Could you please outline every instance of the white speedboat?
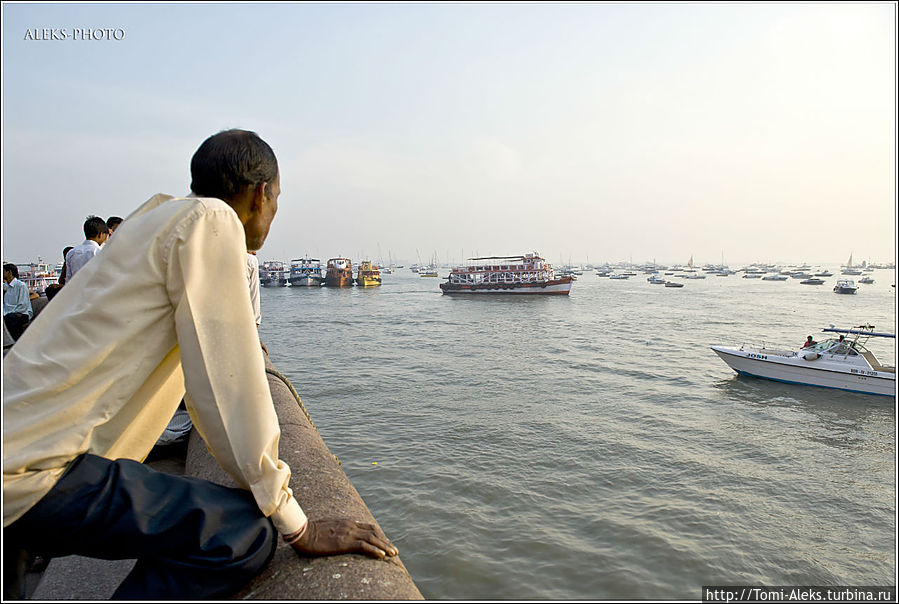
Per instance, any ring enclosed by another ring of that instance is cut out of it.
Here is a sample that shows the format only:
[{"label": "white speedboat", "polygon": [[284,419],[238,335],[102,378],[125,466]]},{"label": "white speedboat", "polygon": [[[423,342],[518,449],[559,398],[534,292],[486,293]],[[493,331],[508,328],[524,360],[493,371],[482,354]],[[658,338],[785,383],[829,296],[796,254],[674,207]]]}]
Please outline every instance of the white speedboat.
[{"label": "white speedboat", "polygon": [[[712,346],[712,350],[738,374],[768,379],[781,382],[815,386],[856,392],[889,396],[896,396],[895,367],[882,365],[863,344],[872,337],[895,338],[895,334],[873,332],[874,326],[860,326],[852,329],[826,328],[824,332],[842,334],[839,339],[831,338],[796,351],[782,350],[743,346],[736,348]],[[845,336],[855,336],[851,340]]]},{"label": "white speedboat", "polygon": [[833,291],[839,294],[855,294],[857,290],[857,287],[853,281],[848,279],[838,279]]}]

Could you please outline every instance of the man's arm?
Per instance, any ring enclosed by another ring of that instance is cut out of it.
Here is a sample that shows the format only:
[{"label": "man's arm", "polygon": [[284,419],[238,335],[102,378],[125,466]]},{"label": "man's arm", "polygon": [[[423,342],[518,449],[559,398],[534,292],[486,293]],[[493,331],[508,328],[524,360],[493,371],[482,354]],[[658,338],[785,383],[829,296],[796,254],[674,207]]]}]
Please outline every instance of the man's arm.
[{"label": "man's arm", "polygon": [[322,555],[355,551],[378,557],[395,554],[396,550],[383,535],[345,520],[308,521],[288,486],[291,471],[278,456],[279,426],[272,402],[246,280],[246,257],[243,228],[229,208],[219,206],[201,213],[195,221],[187,221],[171,248],[167,279],[170,296],[175,307],[175,322],[184,373],[188,407],[197,428],[215,458],[239,485],[251,491],[263,513],[271,518],[279,532],[294,540],[293,547],[305,555]]},{"label": "man's arm", "polygon": [[240,486],[252,492],[262,512],[271,518],[280,532],[287,534],[301,529],[307,520],[288,486],[290,470],[278,457],[279,426],[272,403],[251,310],[246,279],[243,228],[231,209],[216,203],[208,208],[198,205],[181,224],[168,254],[167,284],[175,312],[175,323],[187,393],[186,401],[195,425],[219,463]]}]

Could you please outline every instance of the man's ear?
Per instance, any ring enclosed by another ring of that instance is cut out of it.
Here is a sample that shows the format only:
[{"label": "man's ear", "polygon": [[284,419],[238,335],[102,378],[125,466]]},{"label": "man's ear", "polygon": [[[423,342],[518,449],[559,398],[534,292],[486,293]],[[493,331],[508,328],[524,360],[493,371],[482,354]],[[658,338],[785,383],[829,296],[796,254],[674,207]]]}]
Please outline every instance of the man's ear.
[{"label": "man's ear", "polygon": [[251,204],[251,208],[254,213],[262,211],[266,195],[268,191],[268,182],[257,183],[253,188]]}]

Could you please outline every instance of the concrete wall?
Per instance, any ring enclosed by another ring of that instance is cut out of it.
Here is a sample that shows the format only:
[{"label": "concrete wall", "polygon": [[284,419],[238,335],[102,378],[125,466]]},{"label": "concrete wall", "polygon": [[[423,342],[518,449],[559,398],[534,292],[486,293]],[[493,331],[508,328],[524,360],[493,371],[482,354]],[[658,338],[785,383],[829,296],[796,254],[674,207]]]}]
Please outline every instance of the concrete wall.
[{"label": "concrete wall", "polygon": [[[378,560],[355,554],[313,558],[303,558],[280,540],[272,565],[235,597],[245,599],[288,600],[340,600],[351,599],[394,600],[423,599],[399,557]],[[288,385],[275,375],[277,371],[266,357],[269,382],[275,407],[281,427],[280,455],[292,470],[291,488],[304,511],[311,519],[340,516],[378,525],[376,521],[309,419]],[[235,485],[208,452],[203,442],[194,429],[188,448],[185,473],[230,486]]]}]

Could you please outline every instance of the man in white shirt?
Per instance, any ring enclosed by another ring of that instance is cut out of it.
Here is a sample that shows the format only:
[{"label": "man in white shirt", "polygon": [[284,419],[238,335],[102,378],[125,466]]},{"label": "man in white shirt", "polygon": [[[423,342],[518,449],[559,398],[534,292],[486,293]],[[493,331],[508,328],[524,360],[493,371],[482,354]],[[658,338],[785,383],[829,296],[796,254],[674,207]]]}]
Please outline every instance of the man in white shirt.
[{"label": "man in white shirt", "polygon": [[[278,535],[304,556],[357,552],[380,558],[396,555],[397,550],[374,526],[343,519],[307,519],[289,487],[290,470],[278,455],[279,427],[271,399],[247,284],[246,250],[261,248],[277,210],[280,185],[277,161],[270,147],[254,133],[231,129],[208,138],[191,158],[192,196],[177,199],[161,194],[150,199],[124,221],[103,252],[85,266],[57,295],[60,302],[48,305],[4,359],[3,486],[4,547],[17,554],[4,556],[5,591],[21,573],[21,565],[10,566],[26,549],[52,557],[76,554],[113,559],[139,560],[112,599],[200,599],[224,597],[235,592],[272,560]],[[215,457],[241,488],[226,488],[206,481],[156,472],[142,463],[183,398],[195,426]]]},{"label": "man in white shirt", "polygon": [[6,286],[3,303],[4,322],[9,333],[13,339],[18,340],[33,317],[33,311],[30,299],[30,293],[27,286],[18,279],[18,267],[14,264],[10,263],[3,266],[3,280]]},{"label": "man in white shirt", "polygon": [[68,252],[65,257],[65,282],[69,281],[74,275],[79,270],[100,251],[102,245],[108,240],[110,232],[105,220],[93,215],[87,218],[83,226],[86,240]]}]

